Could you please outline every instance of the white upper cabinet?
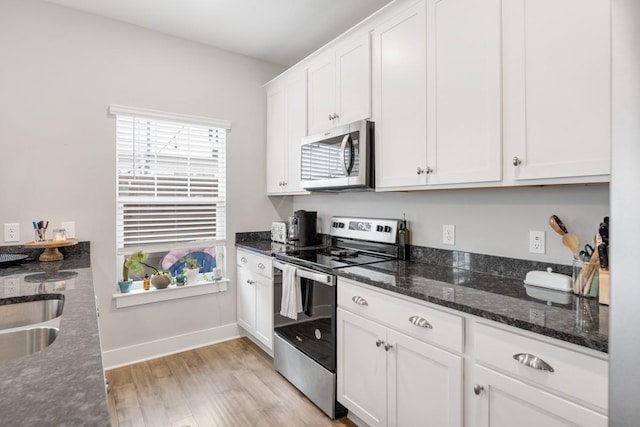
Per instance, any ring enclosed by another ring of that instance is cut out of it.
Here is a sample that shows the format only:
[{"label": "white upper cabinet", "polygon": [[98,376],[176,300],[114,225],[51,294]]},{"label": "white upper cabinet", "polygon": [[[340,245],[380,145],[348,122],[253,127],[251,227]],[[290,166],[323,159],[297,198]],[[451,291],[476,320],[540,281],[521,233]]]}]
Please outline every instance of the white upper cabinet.
[{"label": "white upper cabinet", "polygon": [[501,167],[502,159],[501,60],[501,0],[440,0],[427,2],[427,104],[428,108],[427,165],[432,171],[428,177],[428,184],[456,184],[498,181],[502,179]]},{"label": "white upper cabinet", "polygon": [[373,87],[374,119],[376,123],[377,187],[381,189],[403,187],[422,187],[440,184],[458,184],[500,181],[502,156],[501,147],[501,63],[500,0],[428,0],[417,4],[377,28],[373,33]]},{"label": "white upper cabinet", "polygon": [[610,172],[610,71],[611,55],[610,0],[510,0],[504,2],[504,82],[505,164],[511,169],[514,180],[593,176],[600,175],[599,180],[607,180]]},{"label": "white upper cabinet", "polygon": [[302,70],[274,83],[267,88],[267,191],[268,195],[289,194],[299,194],[305,192],[300,187],[300,146],[302,138],[307,135],[307,87],[306,70]]},{"label": "white upper cabinet", "polygon": [[371,113],[371,67],[370,40],[368,32],[354,39],[340,44],[335,48],[321,55],[309,63],[309,97],[308,102],[309,134],[315,134],[334,127],[370,117]]},{"label": "white upper cabinet", "polygon": [[425,184],[424,174],[416,173],[427,166],[427,122],[426,87],[427,83],[426,62],[426,23],[424,2],[420,2],[377,27],[372,34],[373,88],[373,96],[375,131],[376,183],[377,188],[413,186]]}]

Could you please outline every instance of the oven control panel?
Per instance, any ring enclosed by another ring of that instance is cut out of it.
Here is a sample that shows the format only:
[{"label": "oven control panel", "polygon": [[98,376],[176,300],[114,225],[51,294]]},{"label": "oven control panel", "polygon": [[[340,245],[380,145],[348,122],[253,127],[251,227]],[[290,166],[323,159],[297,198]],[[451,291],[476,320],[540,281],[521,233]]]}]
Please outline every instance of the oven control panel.
[{"label": "oven control panel", "polygon": [[400,220],[389,219],[367,218],[337,217],[332,217],[330,233],[331,236],[365,240],[369,241],[385,243],[396,244]]}]

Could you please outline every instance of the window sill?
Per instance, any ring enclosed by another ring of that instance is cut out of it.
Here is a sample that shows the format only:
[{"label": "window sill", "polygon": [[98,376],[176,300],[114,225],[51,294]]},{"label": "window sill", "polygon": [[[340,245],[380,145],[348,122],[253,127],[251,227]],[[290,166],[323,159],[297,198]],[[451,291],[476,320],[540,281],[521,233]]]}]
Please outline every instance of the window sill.
[{"label": "window sill", "polygon": [[164,289],[156,289],[152,287],[150,290],[134,289],[127,293],[119,293],[112,294],[116,304],[116,308],[121,308],[159,302],[173,300],[226,291],[230,280],[226,278],[214,281],[206,280],[201,278],[196,284],[180,286],[172,285]]}]

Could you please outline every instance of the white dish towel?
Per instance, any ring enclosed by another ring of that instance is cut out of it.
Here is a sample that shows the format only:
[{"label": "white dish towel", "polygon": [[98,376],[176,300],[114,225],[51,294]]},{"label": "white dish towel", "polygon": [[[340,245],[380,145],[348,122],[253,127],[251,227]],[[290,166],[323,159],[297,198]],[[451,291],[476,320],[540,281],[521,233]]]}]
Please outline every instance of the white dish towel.
[{"label": "white dish towel", "polygon": [[300,279],[296,276],[297,268],[293,266],[284,264],[283,267],[282,290],[281,310],[280,315],[293,319],[297,321],[298,313],[302,311],[302,299],[300,285]]}]

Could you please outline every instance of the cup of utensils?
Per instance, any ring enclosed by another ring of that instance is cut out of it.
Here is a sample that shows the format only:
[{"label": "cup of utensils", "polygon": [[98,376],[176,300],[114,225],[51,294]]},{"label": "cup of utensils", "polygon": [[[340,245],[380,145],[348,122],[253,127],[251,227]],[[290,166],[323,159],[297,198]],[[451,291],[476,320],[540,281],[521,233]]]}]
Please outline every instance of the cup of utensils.
[{"label": "cup of utensils", "polygon": [[35,242],[36,241],[46,241],[47,239],[46,234],[49,221],[45,221],[39,220],[41,221],[34,221],[32,222],[34,229]]}]

